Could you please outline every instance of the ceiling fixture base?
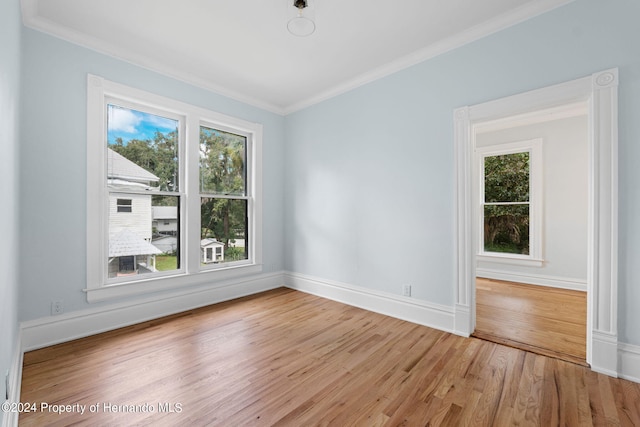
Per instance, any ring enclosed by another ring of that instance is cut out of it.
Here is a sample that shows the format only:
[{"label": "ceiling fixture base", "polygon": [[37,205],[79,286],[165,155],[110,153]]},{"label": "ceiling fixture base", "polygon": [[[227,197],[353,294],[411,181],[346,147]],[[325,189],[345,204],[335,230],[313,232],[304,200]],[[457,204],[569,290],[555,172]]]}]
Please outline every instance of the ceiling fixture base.
[{"label": "ceiling fixture base", "polygon": [[297,16],[289,20],[287,24],[287,28],[290,33],[296,36],[301,37],[305,37],[311,35],[315,30],[315,24],[313,20],[307,17],[303,16],[303,10],[309,6],[307,0],[293,0],[293,7],[297,8]]}]

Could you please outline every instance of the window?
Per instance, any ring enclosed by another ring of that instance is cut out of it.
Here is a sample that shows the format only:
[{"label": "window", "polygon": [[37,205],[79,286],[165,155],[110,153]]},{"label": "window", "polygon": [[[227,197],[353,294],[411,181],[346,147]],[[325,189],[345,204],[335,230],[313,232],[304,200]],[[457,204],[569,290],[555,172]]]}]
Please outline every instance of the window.
[{"label": "window", "polygon": [[120,213],[131,213],[132,211],[132,203],[131,199],[117,199],[117,212]]},{"label": "window", "polygon": [[503,262],[513,262],[529,265],[542,266],[541,251],[541,147],[542,143],[540,139],[478,148],[479,158],[480,207],[479,211],[480,223],[480,259]]},{"label": "window", "polygon": [[261,126],[124,86],[90,75],[88,79],[87,220],[88,255],[87,259],[88,301],[203,283],[215,283],[216,278],[224,279],[261,271]]}]

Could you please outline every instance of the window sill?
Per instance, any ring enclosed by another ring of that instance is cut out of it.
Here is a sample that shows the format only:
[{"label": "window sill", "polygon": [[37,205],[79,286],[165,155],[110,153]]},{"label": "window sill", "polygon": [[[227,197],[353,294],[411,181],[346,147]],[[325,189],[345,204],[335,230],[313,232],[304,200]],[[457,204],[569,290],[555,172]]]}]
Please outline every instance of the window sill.
[{"label": "window sill", "polygon": [[205,270],[189,274],[184,273],[170,276],[158,277],[140,280],[139,281],[105,285],[100,287],[84,289],[87,294],[87,301],[91,303],[124,297],[135,295],[139,295],[168,290],[173,290],[190,286],[209,284],[211,288],[224,285],[224,281],[248,275],[262,273],[262,264],[249,264],[212,270]]},{"label": "window sill", "polygon": [[541,259],[529,257],[524,257],[512,255],[490,254],[483,253],[476,256],[476,260],[480,262],[484,262],[499,263],[503,264],[523,266],[534,267],[543,267],[544,263],[544,259]]}]

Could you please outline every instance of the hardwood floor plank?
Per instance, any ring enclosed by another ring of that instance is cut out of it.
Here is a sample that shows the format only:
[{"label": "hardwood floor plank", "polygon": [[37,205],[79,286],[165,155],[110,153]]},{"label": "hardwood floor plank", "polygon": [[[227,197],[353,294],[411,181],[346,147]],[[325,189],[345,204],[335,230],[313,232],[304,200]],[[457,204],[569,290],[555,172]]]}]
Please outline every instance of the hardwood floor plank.
[{"label": "hardwood floor plank", "polygon": [[584,365],[586,366],[586,293],[577,291],[478,278],[476,282],[476,328],[474,336],[495,342]]},{"label": "hardwood floor plank", "polygon": [[[44,411],[20,414],[20,426],[66,425],[169,426],[180,425],[205,426],[335,426],[456,425],[481,426],[504,425],[590,425],[633,425],[639,421],[640,385],[605,377],[586,368],[482,340],[461,337],[287,289],[280,289],[26,353],[24,359],[21,401],[55,404],[103,405],[95,413],[56,413]],[[104,405],[121,408],[149,404],[155,411],[114,412],[105,409]],[[179,412],[163,412],[160,405],[179,405]]]},{"label": "hardwood floor plank", "polygon": [[640,391],[632,382],[624,380],[620,380],[611,383],[612,390],[614,395],[614,399],[616,403],[621,424],[627,426],[640,426]]}]

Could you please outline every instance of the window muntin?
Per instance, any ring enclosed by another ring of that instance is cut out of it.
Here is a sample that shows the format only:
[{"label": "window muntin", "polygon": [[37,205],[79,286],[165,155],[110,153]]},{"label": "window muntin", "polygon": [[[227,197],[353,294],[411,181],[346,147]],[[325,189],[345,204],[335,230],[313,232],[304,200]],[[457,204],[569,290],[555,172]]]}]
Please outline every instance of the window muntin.
[{"label": "window muntin", "polygon": [[530,140],[477,148],[479,159],[480,206],[479,213],[480,226],[479,247],[479,256],[490,257],[494,260],[507,259],[523,260],[540,266],[542,261],[542,193],[542,170],[541,139]]}]

